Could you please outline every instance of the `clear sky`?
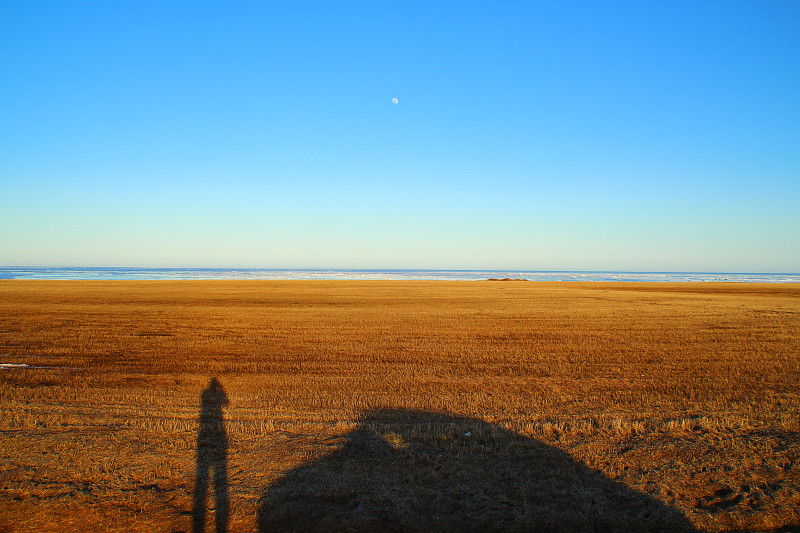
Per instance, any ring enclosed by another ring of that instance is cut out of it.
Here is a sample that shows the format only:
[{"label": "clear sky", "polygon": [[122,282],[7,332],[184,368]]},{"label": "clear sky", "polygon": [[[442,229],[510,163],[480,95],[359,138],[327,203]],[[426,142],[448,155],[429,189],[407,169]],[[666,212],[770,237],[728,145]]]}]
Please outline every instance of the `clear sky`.
[{"label": "clear sky", "polygon": [[208,266],[298,268],[409,268],[800,272],[800,1],[581,2],[299,2],[42,2],[30,0],[0,2],[0,265],[85,266]]}]

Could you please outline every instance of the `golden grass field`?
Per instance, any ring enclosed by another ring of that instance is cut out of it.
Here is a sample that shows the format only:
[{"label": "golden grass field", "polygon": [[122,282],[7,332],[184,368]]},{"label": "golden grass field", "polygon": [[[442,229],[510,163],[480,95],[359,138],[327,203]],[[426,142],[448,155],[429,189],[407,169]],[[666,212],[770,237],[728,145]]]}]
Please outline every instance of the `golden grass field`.
[{"label": "golden grass field", "polygon": [[0,532],[67,531],[224,531],[799,531],[800,520],[800,285],[783,284],[298,281],[41,281],[0,280],[0,365],[29,364],[0,370]]}]

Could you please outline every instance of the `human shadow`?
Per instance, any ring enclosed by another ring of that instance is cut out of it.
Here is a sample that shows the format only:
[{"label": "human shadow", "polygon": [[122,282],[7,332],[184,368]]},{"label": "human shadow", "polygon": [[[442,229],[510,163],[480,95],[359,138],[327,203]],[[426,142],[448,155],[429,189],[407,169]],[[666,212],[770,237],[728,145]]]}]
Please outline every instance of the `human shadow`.
[{"label": "human shadow", "polygon": [[228,443],[222,409],[229,405],[229,400],[220,382],[214,377],[201,395],[201,405],[197,446],[196,473],[192,519],[194,533],[201,533],[205,531],[207,509],[206,504],[210,484],[213,479],[215,502],[214,510],[216,533],[227,533],[230,503],[228,489],[227,456]]},{"label": "human shadow", "polygon": [[296,468],[265,489],[257,507],[257,531],[375,531],[396,532],[425,531],[451,532],[460,531],[697,531],[684,515],[659,501],[612,480],[552,446],[480,420],[446,414],[411,410],[375,410],[367,412],[353,431],[346,436],[336,451],[321,459]]}]

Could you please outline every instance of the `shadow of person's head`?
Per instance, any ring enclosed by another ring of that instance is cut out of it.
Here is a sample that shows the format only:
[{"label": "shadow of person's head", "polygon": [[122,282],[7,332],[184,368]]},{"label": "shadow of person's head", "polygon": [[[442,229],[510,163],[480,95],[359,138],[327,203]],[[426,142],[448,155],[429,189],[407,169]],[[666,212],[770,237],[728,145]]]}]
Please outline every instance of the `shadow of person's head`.
[{"label": "shadow of person's head", "polygon": [[258,509],[259,531],[622,531],[692,531],[692,526],[679,512],[591,469],[555,447],[479,420],[431,412],[404,410],[378,410],[367,412],[337,451],[320,460],[298,467],[264,490]]},{"label": "shadow of person's head", "polygon": [[216,403],[227,403],[227,397],[224,389],[222,385],[218,379],[215,377],[210,380],[208,387],[204,391],[204,397]]}]

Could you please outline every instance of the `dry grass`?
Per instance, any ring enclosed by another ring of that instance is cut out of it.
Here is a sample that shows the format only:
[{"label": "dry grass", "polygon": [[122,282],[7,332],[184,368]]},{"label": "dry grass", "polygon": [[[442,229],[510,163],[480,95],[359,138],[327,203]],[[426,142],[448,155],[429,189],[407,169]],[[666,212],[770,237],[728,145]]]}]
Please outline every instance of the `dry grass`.
[{"label": "dry grass", "polygon": [[287,529],[360,530],[614,529],[625,523],[629,529],[775,530],[800,524],[800,285],[704,284],[271,281],[192,282],[0,281],[0,362],[49,368],[0,368],[0,531],[189,531],[191,527],[201,392],[217,376],[231,403],[224,409],[231,531]]}]

